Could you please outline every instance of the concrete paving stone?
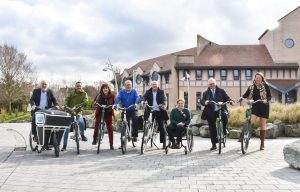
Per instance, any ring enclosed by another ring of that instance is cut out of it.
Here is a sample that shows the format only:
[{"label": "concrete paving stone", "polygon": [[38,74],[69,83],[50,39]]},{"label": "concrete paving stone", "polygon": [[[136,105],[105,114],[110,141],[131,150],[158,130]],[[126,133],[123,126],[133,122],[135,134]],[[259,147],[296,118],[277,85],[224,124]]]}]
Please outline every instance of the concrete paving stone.
[{"label": "concrete paving stone", "polygon": [[287,184],[287,185],[278,184],[274,185],[276,186],[276,188],[281,190],[284,189],[296,189],[294,185]]},{"label": "concrete paving stone", "polygon": [[[140,155],[139,147],[133,148],[129,145],[128,152],[123,156],[120,150],[109,151],[109,147],[107,135],[105,135],[102,149],[99,155],[96,154],[96,146],[91,146],[91,142],[80,142],[81,152],[80,156],[76,154],[75,143],[70,139],[67,152],[61,154],[59,158],[54,157],[53,151],[44,151],[39,154],[28,150],[22,153],[18,152],[13,152],[9,158],[4,163],[0,161],[0,182],[1,190],[3,191],[2,186],[16,187],[16,191],[20,191],[19,186],[27,185],[37,190],[41,188],[54,191],[92,191],[140,191],[144,192],[151,191],[170,191],[174,192],[185,191],[240,191],[245,192],[249,191],[253,192],[257,190],[288,191],[296,190],[300,189],[299,184],[299,171],[292,169],[285,163],[282,153],[282,149],[285,144],[295,141],[297,138],[280,138],[268,141],[266,146],[273,146],[263,151],[259,151],[259,139],[253,138],[247,155],[241,155],[240,148],[236,140],[228,140],[227,147],[223,150],[221,155],[209,151],[210,144],[210,140],[197,137],[195,137],[195,151],[185,156],[182,150],[170,150],[169,154],[165,155],[163,150],[155,150],[147,151],[144,155]],[[28,138],[30,124],[25,125],[19,124],[8,124],[7,126],[12,126]],[[294,185],[294,189],[282,189],[278,187],[282,185]],[[120,142],[118,133],[115,133],[115,146],[119,146]],[[92,138],[92,130],[85,131],[88,138]],[[7,143],[1,144],[2,138],[0,133],[0,148]],[[269,186],[276,186],[275,189],[269,189]],[[258,188],[262,185],[267,188]],[[235,189],[236,185],[241,188]]]}]

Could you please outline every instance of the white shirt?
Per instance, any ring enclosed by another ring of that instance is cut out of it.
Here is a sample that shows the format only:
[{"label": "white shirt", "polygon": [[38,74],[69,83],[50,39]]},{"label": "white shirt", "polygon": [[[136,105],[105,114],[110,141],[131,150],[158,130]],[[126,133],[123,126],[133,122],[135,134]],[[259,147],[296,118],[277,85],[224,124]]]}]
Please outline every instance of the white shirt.
[{"label": "white shirt", "polygon": [[153,111],[160,111],[159,106],[157,103],[156,97],[157,95],[157,90],[156,92],[152,92],[153,97],[153,101],[152,105],[153,107]]},{"label": "white shirt", "polygon": [[48,106],[47,91],[41,91],[40,102],[39,108],[44,109]]}]

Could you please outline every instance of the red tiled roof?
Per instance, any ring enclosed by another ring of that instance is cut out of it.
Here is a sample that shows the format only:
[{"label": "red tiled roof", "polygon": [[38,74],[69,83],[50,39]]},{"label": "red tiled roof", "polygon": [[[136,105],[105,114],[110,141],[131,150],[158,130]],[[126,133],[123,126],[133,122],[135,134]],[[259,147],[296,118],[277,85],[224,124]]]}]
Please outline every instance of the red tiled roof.
[{"label": "red tiled roof", "polygon": [[230,67],[241,68],[262,68],[283,67],[281,66],[288,67],[298,67],[298,65],[292,64],[274,64],[273,60],[270,54],[265,45],[207,45],[197,58],[195,56],[195,63],[177,63],[175,68],[194,68],[198,67],[205,68],[221,68],[226,67],[226,68]]}]

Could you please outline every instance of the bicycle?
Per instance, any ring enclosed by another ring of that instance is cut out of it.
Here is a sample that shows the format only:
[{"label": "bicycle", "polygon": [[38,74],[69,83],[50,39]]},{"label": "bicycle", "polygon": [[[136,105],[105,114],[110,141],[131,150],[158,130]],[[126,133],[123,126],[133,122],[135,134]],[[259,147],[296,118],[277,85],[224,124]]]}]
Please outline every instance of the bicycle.
[{"label": "bicycle", "polygon": [[222,147],[222,143],[223,143],[223,147],[227,146],[226,145],[226,135],[224,135],[223,128],[222,112],[221,107],[224,105],[226,105],[232,101],[221,102],[217,102],[210,100],[209,103],[211,103],[215,104],[218,108],[218,116],[216,120],[216,128],[217,132],[218,146],[219,148],[218,153],[221,154]]},{"label": "bicycle", "polygon": [[125,108],[118,107],[119,110],[121,110],[121,121],[118,122],[118,126],[120,131],[121,131],[121,136],[120,138],[121,142],[121,146],[122,154],[125,154],[127,149],[127,142],[133,141],[132,142],[133,147],[135,147],[135,144],[133,140],[132,139],[132,127],[128,125],[128,123],[126,117],[126,111],[130,108],[134,106],[135,105],[130,105],[129,107]]},{"label": "bicycle", "polygon": [[78,111],[79,111],[83,108],[84,104],[83,103],[76,105],[72,108],[69,107],[65,105],[63,108],[68,112],[70,113],[73,120],[70,127],[69,128],[71,133],[73,130],[73,135],[69,137],[74,140],[75,140],[76,144],[77,154],[80,154],[80,148],[79,143],[80,139],[79,134],[79,125],[77,121],[77,119]]},{"label": "bicycle", "polygon": [[[155,117],[154,119],[153,116],[153,106],[148,105],[147,101],[146,103],[145,101],[144,105],[149,108],[151,109],[149,115],[148,119],[144,119],[143,128],[144,130],[141,145],[141,154],[142,154],[146,151],[147,145],[147,144],[150,140],[150,146],[153,147],[153,145],[158,149],[159,149],[155,143],[154,141],[155,141],[157,136],[158,130],[158,124]],[[166,139],[164,139],[164,146],[166,146]],[[163,105],[159,105],[160,108],[164,106]]]},{"label": "bicycle", "polygon": [[254,104],[258,102],[264,102],[261,100],[255,100],[257,101],[250,100],[243,98],[241,98],[241,99],[239,102],[245,101],[246,102],[248,107],[247,106],[246,113],[246,119],[244,123],[242,131],[240,136],[241,144],[241,149],[243,154],[245,154],[246,153],[249,146],[249,142],[252,136],[253,128],[253,124],[251,120],[252,110],[253,103]]},{"label": "bicycle", "polygon": [[94,103],[97,105],[101,108],[102,108],[101,113],[101,114],[99,113],[101,118],[99,127],[98,132],[97,140],[98,144],[97,150],[97,154],[99,154],[100,150],[100,145],[103,139],[104,135],[104,131],[106,127],[106,123],[104,121],[105,109],[112,107],[114,105],[101,105],[98,103]]}]

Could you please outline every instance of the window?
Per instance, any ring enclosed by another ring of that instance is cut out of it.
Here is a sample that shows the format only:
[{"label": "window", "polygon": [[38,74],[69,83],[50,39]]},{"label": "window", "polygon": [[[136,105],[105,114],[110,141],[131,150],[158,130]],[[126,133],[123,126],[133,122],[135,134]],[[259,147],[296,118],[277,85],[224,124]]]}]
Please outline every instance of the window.
[{"label": "window", "polygon": [[157,71],[153,71],[152,75],[151,76],[151,80],[153,81],[157,81],[159,77],[159,75]]},{"label": "window", "polygon": [[202,80],[202,70],[198,69],[200,70],[195,70],[195,79],[198,80]]},{"label": "window", "polygon": [[166,93],[166,98],[167,102],[166,105],[167,109],[166,107],[167,111],[169,108],[169,93]]},{"label": "window", "polygon": [[240,71],[238,69],[234,69],[233,72],[233,79],[235,80],[239,80],[240,78]]},{"label": "window", "polygon": [[289,38],[287,38],[284,43],[285,47],[290,48],[292,48],[294,45],[295,44],[293,39]]},{"label": "window", "polygon": [[189,95],[188,97],[188,92],[184,92],[184,94],[185,106],[183,107],[188,108],[188,101],[189,103],[188,99]]},{"label": "window", "polygon": [[221,69],[220,73],[221,79],[222,80],[227,80],[227,70],[225,69]]},{"label": "window", "polygon": [[187,80],[187,77],[186,76],[190,74],[188,69],[184,69],[183,72],[183,78],[184,76]]},{"label": "window", "polygon": [[169,74],[165,74],[165,83],[168,84],[169,84],[169,77],[170,75]]},{"label": "window", "polygon": [[252,69],[246,69],[246,75],[245,73],[246,76],[246,80],[252,80]]},{"label": "window", "polygon": [[213,69],[209,69],[208,72],[208,78],[214,78],[214,70]]}]

